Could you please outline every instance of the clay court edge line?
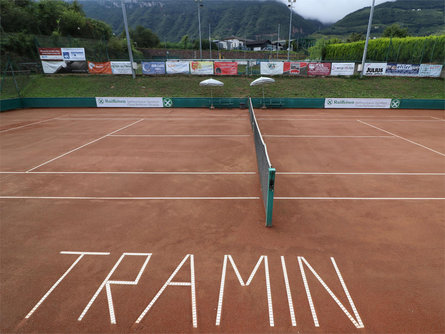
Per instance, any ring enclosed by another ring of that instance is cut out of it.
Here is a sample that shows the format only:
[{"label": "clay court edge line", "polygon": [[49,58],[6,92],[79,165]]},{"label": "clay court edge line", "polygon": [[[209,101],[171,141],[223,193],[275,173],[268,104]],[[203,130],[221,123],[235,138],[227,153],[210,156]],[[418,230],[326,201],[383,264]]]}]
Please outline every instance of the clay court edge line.
[{"label": "clay court edge line", "polygon": [[0,174],[50,174],[48,175],[55,174],[93,174],[104,175],[254,175],[258,173],[254,172],[199,172],[201,171],[193,172],[154,172],[156,171],[150,172],[133,172],[129,171],[115,172],[96,172],[82,171],[78,172],[74,171],[46,171],[24,172],[25,171],[19,172],[13,172],[15,171],[10,172],[4,171],[5,172],[0,171]]},{"label": "clay court edge line", "polygon": [[418,143],[403,137],[397,135],[388,131],[378,127],[365,122],[360,120],[357,121],[365,125],[372,127],[381,131],[389,134],[394,136],[411,143],[418,146],[426,149],[440,155],[445,157],[445,154]]},{"label": "clay court edge line", "polygon": [[[46,122],[53,120],[57,120],[60,116],[59,116],[57,117],[56,117],[40,121],[35,122],[20,126],[7,129],[1,130],[0,129],[0,133],[6,132],[22,128],[37,124],[43,123]],[[27,121],[25,120],[20,120],[23,121]]]},{"label": "clay court edge line", "polygon": [[347,135],[343,136],[339,135],[263,135],[263,137],[282,138],[397,138],[393,136],[365,136],[367,135],[359,136],[361,135],[355,136]]},{"label": "clay court edge line", "polygon": [[0,199],[56,199],[79,200],[257,200],[261,197],[95,197],[87,196],[83,197],[69,196],[0,196]]},{"label": "clay court edge line", "polygon": [[274,200],[445,200],[445,197],[441,198],[419,198],[399,197],[274,197]]},{"label": "clay court edge line", "polygon": [[139,119],[139,120],[120,128],[99,138],[96,139],[76,148],[69,151],[52,159],[45,162],[26,171],[30,172],[38,168],[58,159],[69,154],[89,145],[109,136],[117,132],[127,128],[142,121],[143,121],[143,119]]},{"label": "clay court edge line", "polygon": [[156,135],[142,134],[130,134],[126,135],[125,134],[121,135],[111,135],[108,137],[249,137],[252,135],[248,134],[195,134],[197,135],[189,134],[160,134]]},{"label": "clay court edge line", "polygon": [[[263,118],[263,116],[259,116],[256,120],[269,121],[360,121],[360,119],[365,117],[359,117],[339,118],[326,118],[322,119],[306,118]],[[410,122],[440,122],[443,120],[433,120],[429,119],[425,120],[426,119],[420,120],[412,120],[408,119],[404,120],[404,119],[391,120],[380,118],[381,119],[377,118],[378,119],[371,119],[372,121],[387,122],[403,122],[401,121]]]},{"label": "clay court edge line", "polygon": [[398,176],[445,176],[445,173],[417,173],[411,172],[413,173],[393,172],[374,172],[376,173],[370,172],[276,172],[276,174],[285,175],[372,175],[393,176],[391,175]]}]

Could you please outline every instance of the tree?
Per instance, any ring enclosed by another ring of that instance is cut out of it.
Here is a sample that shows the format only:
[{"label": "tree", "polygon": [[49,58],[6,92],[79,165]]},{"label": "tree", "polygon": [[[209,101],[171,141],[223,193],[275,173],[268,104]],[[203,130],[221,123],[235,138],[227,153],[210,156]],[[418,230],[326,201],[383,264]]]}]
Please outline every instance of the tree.
[{"label": "tree", "polygon": [[157,35],[152,32],[151,30],[140,25],[138,25],[135,30],[130,29],[130,36],[132,40],[132,41],[136,43],[137,47],[141,48],[146,48],[155,47],[159,45],[160,41]]},{"label": "tree", "polygon": [[365,36],[363,34],[359,33],[356,33],[354,32],[350,34],[346,41],[348,43],[350,43],[360,41],[365,39]]},{"label": "tree", "polygon": [[396,37],[403,38],[408,36],[408,30],[407,28],[403,28],[399,25],[397,24],[393,24],[390,26],[386,27],[383,33],[383,37]]}]

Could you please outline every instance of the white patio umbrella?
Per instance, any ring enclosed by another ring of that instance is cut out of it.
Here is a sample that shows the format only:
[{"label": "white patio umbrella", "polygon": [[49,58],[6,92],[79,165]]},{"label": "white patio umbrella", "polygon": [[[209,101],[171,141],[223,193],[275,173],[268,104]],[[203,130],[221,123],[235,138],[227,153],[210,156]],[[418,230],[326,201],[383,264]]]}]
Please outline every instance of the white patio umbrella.
[{"label": "white patio umbrella", "polygon": [[265,108],[265,104],[264,89],[264,85],[272,83],[276,82],[275,81],[274,79],[266,77],[261,77],[255,80],[250,83],[250,86],[255,86],[260,85],[262,86],[263,100],[263,108]]},{"label": "white patio umbrella", "polygon": [[220,81],[213,79],[206,79],[208,80],[204,80],[199,83],[199,86],[206,86],[210,87],[211,91],[211,109],[214,109],[213,102],[213,87],[219,87],[224,86],[224,83]]}]

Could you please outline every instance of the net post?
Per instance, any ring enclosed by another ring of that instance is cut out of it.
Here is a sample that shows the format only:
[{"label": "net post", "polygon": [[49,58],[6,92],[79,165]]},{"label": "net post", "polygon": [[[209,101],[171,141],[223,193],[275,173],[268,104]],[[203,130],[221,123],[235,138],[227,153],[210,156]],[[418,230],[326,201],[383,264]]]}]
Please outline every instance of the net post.
[{"label": "net post", "polygon": [[268,175],[268,186],[269,184],[267,196],[266,219],[266,227],[272,227],[272,223],[273,203],[274,193],[275,179],[275,175],[276,171],[275,168],[269,168]]}]

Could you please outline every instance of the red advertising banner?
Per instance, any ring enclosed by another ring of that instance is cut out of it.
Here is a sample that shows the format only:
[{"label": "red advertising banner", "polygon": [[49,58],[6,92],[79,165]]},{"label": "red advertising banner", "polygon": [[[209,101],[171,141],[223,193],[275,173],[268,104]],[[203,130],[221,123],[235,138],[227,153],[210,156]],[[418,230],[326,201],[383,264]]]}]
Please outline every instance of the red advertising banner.
[{"label": "red advertising banner", "polygon": [[284,74],[297,75],[303,75],[307,74],[307,69],[308,63],[306,62],[284,62],[283,68],[283,72]]},{"label": "red advertising banner", "polygon": [[112,74],[111,62],[92,62],[88,61],[88,69],[89,73],[96,74]]},{"label": "red advertising banner", "polygon": [[308,75],[315,75],[324,76],[328,76],[330,75],[331,67],[331,63],[309,63],[308,66]]},{"label": "red advertising banner", "polygon": [[40,59],[43,60],[63,60],[63,58],[61,48],[40,48],[38,49],[39,51]]},{"label": "red advertising banner", "polygon": [[216,75],[237,75],[238,73],[238,63],[236,62],[215,62],[214,65],[214,70]]}]

